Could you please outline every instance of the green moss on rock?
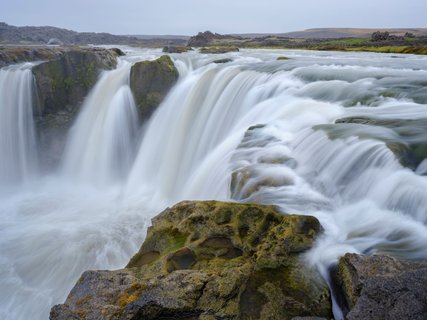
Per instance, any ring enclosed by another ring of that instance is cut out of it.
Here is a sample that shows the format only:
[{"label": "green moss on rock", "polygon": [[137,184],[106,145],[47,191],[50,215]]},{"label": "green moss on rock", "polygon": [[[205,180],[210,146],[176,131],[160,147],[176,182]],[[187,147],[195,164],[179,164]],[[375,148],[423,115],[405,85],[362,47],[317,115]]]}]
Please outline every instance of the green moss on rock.
[{"label": "green moss on rock", "polygon": [[177,70],[175,67],[173,62],[169,56],[165,55],[153,61],[144,61],[135,63],[131,68],[130,79],[130,86],[135,98],[139,113],[142,119],[144,120],[148,119],[165,97],[177,80],[179,75]]},{"label": "green moss on rock", "polygon": [[[315,271],[306,266],[300,254],[310,249],[321,228],[319,223],[313,216],[281,215],[274,207],[251,204],[227,203],[215,201],[186,201],[167,209],[156,217],[139,252],[133,257],[124,270],[94,273],[91,278],[77,283],[64,304],[54,307],[51,314],[51,320],[65,319],[61,316],[77,316],[83,310],[88,318],[111,319],[156,319],[160,318],[211,319],[291,319],[296,316],[312,316],[331,317],[331,306],[328,288]],[[128,283],[106,301],[98,298],[106,296],[104,284],[107,280],[119,283]],[[91,297],[78,305],[76,300],[90,285]],[[96,280],[101,284],[97,289]],[[57,310],[67,310],[62,313]],[[131,286],[139,288],[134,290]]]},{"label": "green moss on rock", "polygon": [[206,47],[200,48],[200,53],[201,53],[220,54],[230,52],[239,52],[239,48],[235,46],[208,46],[210,47]]}]

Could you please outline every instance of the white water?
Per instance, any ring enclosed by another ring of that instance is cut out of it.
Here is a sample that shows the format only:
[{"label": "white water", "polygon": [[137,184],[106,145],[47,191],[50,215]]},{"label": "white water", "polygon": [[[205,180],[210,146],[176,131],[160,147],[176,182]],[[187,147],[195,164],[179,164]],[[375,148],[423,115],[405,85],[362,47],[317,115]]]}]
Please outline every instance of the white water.
[{"label": "white water", "polygon": [[76,122],[71,129],[63,160],[63,172],[69,179],[73,179],[77,182],[95,184],[99,186],[105,186],[125,179],[135,152],[134,148],[138,129],[138,116],[133,96],[129,86],[129,77],[131,64],[125,61],[120,61],[118,68],[112,71],[104,71],[99,80],[83,104],[81,112]]},{"label": "white water", "polygon": [[32,99],[33,77],[31,71],[33,64],[28,63],[0,69],[0,188],[4,188],[13,185],[19,185],[26,182],[36,173],[37,163],[37,158],[36,143],[33,119],[33,104]]},{"label": "white water", "polygon": [[[235,59],[232,63],[217,65],[209,62],[223,57],[190,53],[174,56],[182,77],[147,126],[128,178],[124,179],[130,160],[118,166],[102,156],[100,150],[118,150],[106,128],[131,129],[132,124],[114,117],[118,122],[101,121],[95,127],[97,117],[84,114],[110,114],[108,105],[128,105],[122,94],[117,104],[111,102],[125,80],[119,80],[120,69],[103,76],[89,98],[70,137],[84,151],[65,153],[64,163],[73,163],[68,175],[53,176],[38,182],[38,186],[0,200],[0,232],[1,267],[0,284],[5,289],[0,295],[0,316],[7,319],[46,319],[50,305],[62,302],[82,270],[116,268],[123,266],[140,245],[149,219],[164,207],[183,199],[230,199],[278,204],[284,212],[316,215],[326,230],[306,259],[326,276],[327,267],[345,252],[384,252],[407,258],[427,258],[427,184],[426,177],[402,167],[384,141],[424,141],[426,128],[405,123],[400,129],[346,124],[333,124],[336,119],[351,116],[384,119],[427,121],[426,57],[356,53],[340,53],[268,50],[249,50],[223,55]],[[248,176],[242,188],[231,194],[229,190],[232,171],[239,177]],[[98,108],[93,102],[108,94],[110,98]],[[259,124],[266,126],[252,130],[241,142],[248,127]],[[279,55],[288,55],[292,60],[276,61]],[[85,144],[98,129],[91,147]],[[146,53],[144,58],[154,58],[159,52]],[[131,143],[125,149],[130,150],[139,146]],[[403,134],[408,128],[415,132],[410,135]],[[134,54],[127,60],[136,61],[138,55]],[[101,84],[109,75],[114,79]],[[421,164],[417,172],[424,172]]]}]

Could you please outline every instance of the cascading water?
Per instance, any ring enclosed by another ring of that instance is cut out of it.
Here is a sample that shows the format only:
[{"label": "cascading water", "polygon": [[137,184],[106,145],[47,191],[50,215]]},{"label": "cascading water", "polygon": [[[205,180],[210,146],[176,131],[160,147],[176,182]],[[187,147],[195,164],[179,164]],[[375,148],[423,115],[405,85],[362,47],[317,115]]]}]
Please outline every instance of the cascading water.
[{"label": "cascading water", "polygon": [[82,111],[74,125],[71,129],[65,152],[63,167],[64,174],[77,181],[85,183],[91,183],[101,186],[109,185],[125,178],[133,159],[135,141],[138,128],[138,117],[133,96],[129,86],[129,76],[131,64],[125,61],[120,61],[118,68],[112,71],[105,71],[96,85],[82,106]]},{"label": "cascading water", "polygon": [[33,64],[27,63],[20,65],[12,66],[0,69],[0,177],[0,188],[12,185],[20,184],[27,181],[36,173],[37,161],[36,141],[34,128],[32,95],[33,81],[33,77],[31,71]]},{"label": "cascading water", "polygon": [[[354,61],[337,61],[331,66],[329,61],[322,61],[321,65],[313,65],[308,57],[305,62],[285,65],[270,61],[262,63],[250,57],[239,57],[228,66],[205,65],[188,72],[188,76],[180,82],[151,122],[129,179],[129,189],[134,190],[140,187],[142,192],[154,193],[169,204],[184,199],[230,199],[229,185],[231,176],[231,195],[235,200],[279,205],[284,212],[315,215],[325,227],[325,233],[307,257],[327,279],[328,269],[345,252],[371,253],[382,252],[406,258],[427,258],[427,242],[427,182],[425,178],[402,166],[387,144],[391,142],[407,146],[408,140],[422,141],[425,137],[426,129],[406,137],[402,134],[402,126],[397,126],[394,130],[383,126],[337,125],[333,124],[337,118],[358,117],[385,118],[396,122],[403,118],[425,122],[426,91],[422,81],[427,75],[425,70],[394,69],[390,60],[390,67],[356,65]],[[249,127],[262,124],[247,132],[241,144],[241,138]],[[335,309],[335,317],[341,318],[340,310]],[[146,186],[140,181],[154,181]]]},{"label": "cascading water", "polygon": [[[64,174],[41,181],[41,190],[20,193],[0,201],[0,214],[7,220],[0,220],[0,267],[0,287],[5,288],[0,295],[0,316],[6,319],[46,318],[50,306],[63,300],[81,272],[87,269],[122,267],[141,244],[149,218],[166,206],[183,199],[218,199],[277,204],[283,212],[315,215],[326,229],[306,258],[327,278],[327,270],[344,252],[385,253],[407,258],[427,258],[427,188],[425,161],[415,161],[410,170],[398,161],[399,150],[406,150],[414,144],[422,147],[427,131],[423,125],[427,120],[426,58],[377,54],[285,51],[290,60],[276,61],[282,50],[246,50],[221,56],[234,61],[224,64],[211,63],[218,57],[193,53],[177,55],[174,61],[180,72],[180,80],[148,123],[135,160],[126,179],[130,159],[116,165],[118,160],[104,158],[124,151],[114,141],[114,137],[133,137],[133,124],[128,119],[132,105],[124,87],[128,73],[124,66],[103,75],[94,89],[73,129],[64,159]],[[102,192],[92,186],[115,186]],[[124,150],[133,150],[131,142]],[[80,182],[76,188],[74,176]],[[118,135],[124,127],[126,134]],[[342,316],[335,310],[336,319]]]}]

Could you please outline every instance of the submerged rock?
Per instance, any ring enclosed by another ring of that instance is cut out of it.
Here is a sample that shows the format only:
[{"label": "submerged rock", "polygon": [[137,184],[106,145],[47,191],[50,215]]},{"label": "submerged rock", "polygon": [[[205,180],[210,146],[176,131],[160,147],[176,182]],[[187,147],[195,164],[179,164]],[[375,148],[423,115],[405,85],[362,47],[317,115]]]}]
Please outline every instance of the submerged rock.
[{"label": "submerged rock", "polygon": [[[380,136],[375,136],[374,134],[370,137],[368,133],[366,138],[372,138],[385,141],[386,145],[393,153],[402,166],[415,170],[427,157],[427,145],[426,141],[427,131],[427,121],[424,119],[378,119],[359,117],[337,119],[335,124],[342,125],[350,125],[369,126],[388,129],[392,130],[395,134],[395,137],[386,139]],[[364,137],[359,134],[359,137],[363,138]]]},{"label": "submerged rock", "polygon": [[158,319],[163,318],[178,319],[291,319],[297,316],[331,317],[331,307],[328,288],[315,271],[307,267],[299,255],[311,247],[316,236],[321,230],[320,224],[314,217],[291,215],[284,216],[277,212],[274,207],[249,204],[227,203],[212,201],[189,201],[177,204],[154,218],[146,239],[139,251],[124,269],[116,271],[88,271],[84,273],[69,295],[65,303],[52,308],[51,319]]},{"label": "submerged rock", "polygon": [[[241,162],[241,158],[246,159],[246,155],[254,150],[259,149],[268,150],[269,146],[282,143],[276,137],[263,130],[268,128],[264,125],[260,124],[249,127],[245,133],[232,158],[232,162],[238,163],[232,169],[230,188],[230,193],[232,198],[238,200],[246,200],[263,188],[287,186],[292,185],[295,183],[293,178],[283,173],[281,168],[286,167],[295,169],[297,165],[296,160],[282,153],[277,152],[271,153],[266,152],[261,156],[248,162],[247,160]],[[275,168],[272,170],[267,170],[270,168]]]},{"label": "submerged rock", "polygon": [[347,254],[339,261],[339,280],[343,290],[344,296],[350,310],[346,317],[349,320],[361,319],[366,320],[397,319],[407,319],[418,320],[427,319],[427,262],[405,261],[400,260],[387,256],[365,256],[354,254]]},{"label": "submerged rock", "polygon": [[132,67],[130,75],[130,86],[135,98],[138,109],[142,119],[148,119],[155,110],[178,79],[179,74],[173,62],[169,56],[165,55],[154,61],[144,61],[135,63]]}]

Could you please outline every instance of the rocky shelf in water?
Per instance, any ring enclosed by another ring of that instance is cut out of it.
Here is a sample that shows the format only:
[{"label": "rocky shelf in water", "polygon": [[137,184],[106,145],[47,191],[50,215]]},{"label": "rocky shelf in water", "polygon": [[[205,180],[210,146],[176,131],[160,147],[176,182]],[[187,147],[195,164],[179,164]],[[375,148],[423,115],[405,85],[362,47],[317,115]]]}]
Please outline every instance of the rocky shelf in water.
[{"label": "rocky shelf in water", "polygon": [[[317,218],[300,215],[281,215],[275,207],[213,201],[185,201],[167,209],[153,219],[153,223],[141,248],[124,269],[113,271],[87,271],[82,275],[64,303],[53,307],[50,316],[50,320],[81,319],[241,319],[332,319],[331,299],[328,287],[317,272],[304,259],[304,253],[311,248],[316,238],[323,230]],[[342,308],[349,319],[425,319],[427,315],[426,301],[427,263],[402,261],[386,256],[364,256],[348,254],[341,259],[334,273],[334,286]]]}]

